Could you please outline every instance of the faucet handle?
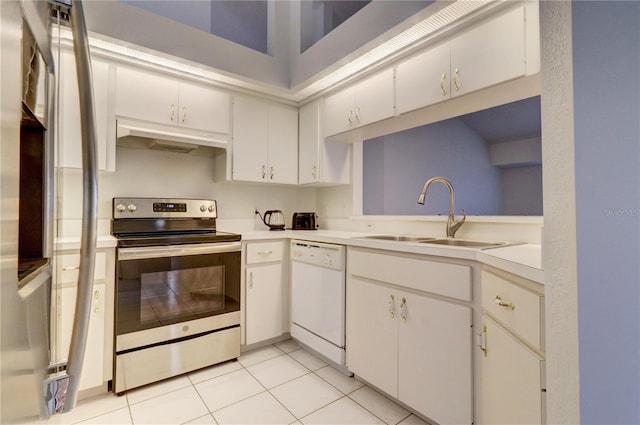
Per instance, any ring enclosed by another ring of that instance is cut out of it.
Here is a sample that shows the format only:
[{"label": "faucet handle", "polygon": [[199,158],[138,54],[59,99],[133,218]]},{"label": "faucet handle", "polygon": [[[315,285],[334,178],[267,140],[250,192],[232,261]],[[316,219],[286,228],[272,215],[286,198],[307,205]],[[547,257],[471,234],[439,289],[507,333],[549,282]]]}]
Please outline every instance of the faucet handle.
[{"label": "faucet handle", "polygon": [[466,215],[463,208],[462,210],[461,208],[461,212],[463,216],[460,219],[456,220],[454,216],[450,227],[449,232],[450,237],[455,237],[455,235],[456,231],[460,228],[465,221],[466,219]]}]

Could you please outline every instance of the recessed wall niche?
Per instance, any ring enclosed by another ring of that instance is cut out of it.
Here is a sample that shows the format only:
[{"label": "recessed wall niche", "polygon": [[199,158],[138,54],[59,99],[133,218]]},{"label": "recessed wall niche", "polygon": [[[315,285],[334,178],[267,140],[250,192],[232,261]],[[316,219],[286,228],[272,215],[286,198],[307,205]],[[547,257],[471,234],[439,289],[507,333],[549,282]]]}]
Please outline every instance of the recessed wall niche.
[{"label": "recessed wall niche", "polygon": [[365,141],[363,145],[363,215],[440,215],[448,213],[448,191],[444,185],[435,184],[430,187],[424,205],[417,204],[417,199],[426,180],[439,175],[450,180],[454,188],[456,215],[462,207],[468,215],[542,215],[542,172],[540,126],[540,97],[531,98],[462,116]]}]

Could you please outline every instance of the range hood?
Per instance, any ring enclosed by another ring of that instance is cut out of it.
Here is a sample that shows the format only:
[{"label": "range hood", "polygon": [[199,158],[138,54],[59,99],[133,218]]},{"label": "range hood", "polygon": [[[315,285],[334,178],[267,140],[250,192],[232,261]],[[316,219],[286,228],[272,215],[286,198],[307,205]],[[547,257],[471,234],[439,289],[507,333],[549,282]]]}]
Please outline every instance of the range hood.
[{"label": "range hood", "polygon": [[228,142],[228,134],[214,133],[183,128],[176,126],[152,123],[123,119],[117,119],[117,127],[116,136],[119,143],[141,147],[183,153],[188,153],[200,147],[218,148],[226,149]]}]

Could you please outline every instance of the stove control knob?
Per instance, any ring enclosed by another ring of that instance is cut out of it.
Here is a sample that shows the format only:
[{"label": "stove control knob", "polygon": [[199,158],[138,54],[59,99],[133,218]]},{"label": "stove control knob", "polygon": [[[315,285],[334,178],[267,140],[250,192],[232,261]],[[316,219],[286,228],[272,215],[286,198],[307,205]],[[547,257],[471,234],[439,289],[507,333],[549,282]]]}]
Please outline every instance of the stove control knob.
[{"label": "stove control knob", "polygon": [[126,211],[126,206],[123,204],[120,204],[116,205],[116,211],[118,212],[122,212]]},{"label": "stove control knob", "polygon": [[132,204],[130,204],[127,206],[127,210],[131,212],[135,212],[137,209],[136,205]]},{"label": "stove control knob", "polygon": [[202,212],[206,212],[207,210],[207,206],[203,204],[203,205],[200,206],[200,211]]},{"label": "stove control knob", "polygon": [[212,203],[211,205],[209,205],[208,210],[209,212],[213,212],[215,211],[215,207]]}]

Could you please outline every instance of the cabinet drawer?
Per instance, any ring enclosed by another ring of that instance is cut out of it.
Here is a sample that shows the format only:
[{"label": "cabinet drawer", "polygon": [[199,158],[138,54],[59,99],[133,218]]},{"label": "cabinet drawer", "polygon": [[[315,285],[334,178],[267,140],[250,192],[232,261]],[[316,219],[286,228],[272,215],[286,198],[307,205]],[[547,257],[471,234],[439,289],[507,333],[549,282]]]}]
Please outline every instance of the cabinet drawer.
[{"label": "cabinet drawer", "polygon": [[508,280],[487,271],[483,270],[481,275],[482,283],[482,308],[499,322],[537,349],[543,352],[542,339],[542,325],[543,297],[512,283]]},{"label": "cabinet drawer", "polygon": [[269,242],[248,243],[246,249],[247,256],[246,257],[246,263],[251,264],[264,263],[278,261],[282,261],[283,255],[283,248],[284,244],[283,241],[273,241]]},{"label": "cabinet drawer", "polygon": [[[58,281],[57,284],[76,283],[78,279],[78,274],[80,262],[80,253],[74,253],[72,254],[66,254],[56,255],[56,273]],[[106,252],[96,252],[95,259],[94,280],[104,280],[106,276]]]},{"label": "cabinet drawer", "polygon": [[467,301],[471,301],[471,266],[446,263],[407,257],[349,249],[347,265],[349,274],[357,276],[390,283],[409,288]]}]

